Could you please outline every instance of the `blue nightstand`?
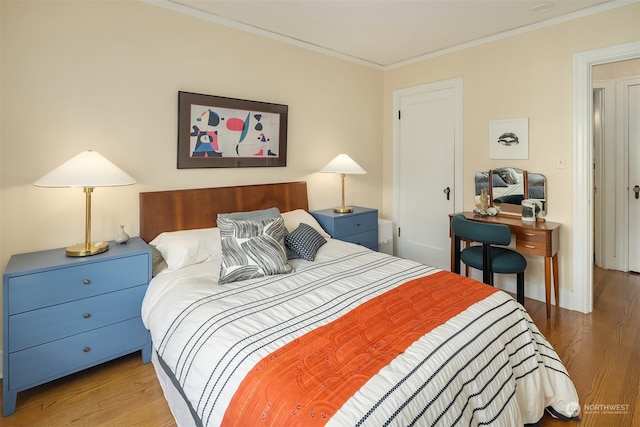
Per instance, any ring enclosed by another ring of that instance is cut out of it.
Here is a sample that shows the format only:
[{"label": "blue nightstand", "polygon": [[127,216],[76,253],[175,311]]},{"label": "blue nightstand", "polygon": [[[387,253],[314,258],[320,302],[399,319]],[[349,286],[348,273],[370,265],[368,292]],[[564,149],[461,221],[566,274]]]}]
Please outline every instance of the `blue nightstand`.
[{"label": "blue nightstand", "polygon": [[110,250],[102,254],[85,257],[66,257],[64,248],[11,256],[3,277],[3,330],[4,334],[3,357],[3,416],[15,413],[17,393],[24,390],[141,349],[143,362],[151,361],[151,338],[141,320],[141,304],[151,277],[151,250],[141,238],[133,238],[123,245],[110,243]]},{"label": "blue nightstand", "polygon": [[333,238],[361,245],[373,250],[377,252],[378,246],[378,213],[377,209],[373,209],[354,206],[352,213],[337,213],[330,209],[314,211],[310,212],[328,234]]}]

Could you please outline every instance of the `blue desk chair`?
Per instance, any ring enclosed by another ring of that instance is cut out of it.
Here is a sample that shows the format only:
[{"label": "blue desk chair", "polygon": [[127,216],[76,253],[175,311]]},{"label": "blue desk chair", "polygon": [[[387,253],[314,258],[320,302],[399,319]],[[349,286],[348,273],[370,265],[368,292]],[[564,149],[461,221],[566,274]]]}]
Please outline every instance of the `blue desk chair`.
[{"label": "blue desk chair", "polygon": [[[511,233],[508,226],[499,224],[492,224],[469,220],[463,215],[455,215],[451,221],[451,227],[454,238],[454,272],[460,274],[460,260],[466,265],[483,271],[483,282],[493,286],[493,273],[508,274],[516,274],[517,280],[517,301],[524,306],[524,274],[527,264],[526,260],[523,255],[511,249],[494,245],[509,245],[511,238]],[[460,250],[461,240],[480,243],[482,245],[472,245]]]}]

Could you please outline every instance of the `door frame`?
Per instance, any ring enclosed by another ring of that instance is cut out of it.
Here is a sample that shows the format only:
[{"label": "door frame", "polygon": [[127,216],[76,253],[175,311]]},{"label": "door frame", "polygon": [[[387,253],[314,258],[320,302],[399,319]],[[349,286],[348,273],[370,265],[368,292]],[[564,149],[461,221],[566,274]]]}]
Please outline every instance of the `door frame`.
[{"label": "door frame", "polygon": [[592,81],[592,66],[640,57],[640,42],[632,42],[626,44],[575,54],[573,62],[574,88],[573,146],[574,150],[573,203],[573,292],[575,296],[571,301],[570,308],[586,313],[593,312],[593,184],[592,161],[593,156],[592,99],[593,86]]},{"label": "door frame", "polygon": [[454,211],[461,210],[463,201],[463,94],[463,77],[441,81],[395,90],[393,94],[393,155],[393,215],[396,222],[399,217],[399,201],[400,181],[399,177],[400,171],[400,125],[397,112],[399,111],[401,98],[405,96],[415,95],[423,93],[434,92],[447,89],[453,89],[454,93],[455,112],[454,137],[454,186],[452,190],[453,194],[454,207]]}]

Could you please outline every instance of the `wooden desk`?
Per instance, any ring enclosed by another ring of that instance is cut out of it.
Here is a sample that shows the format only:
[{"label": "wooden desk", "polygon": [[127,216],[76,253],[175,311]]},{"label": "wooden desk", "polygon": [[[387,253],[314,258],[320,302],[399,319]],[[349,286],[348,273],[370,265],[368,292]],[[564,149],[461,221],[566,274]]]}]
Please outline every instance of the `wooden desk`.
[{"label": "wooden desk", "polygon": [[[553,278],[555,302],[558,306],[559,296],[558,265],[557,254],[559,247],[559,229],[561,224],[547,221],[543,222],[538,221],[532,222],[522,221],[519,216],[499,215],[492,217],[485,217],[477,216],[471,212],[463,212],[450,215],[450,220],[454,215],[461,214],[471,220],[489,223],[508,225],[515,238],[517,251],[523,254],[543,256],[545,264],[545,286],[546,308],[547,317],[550,317],[552,273]],[[451,238],[451,269],[453,272],[454,256],[454,239]]]}]

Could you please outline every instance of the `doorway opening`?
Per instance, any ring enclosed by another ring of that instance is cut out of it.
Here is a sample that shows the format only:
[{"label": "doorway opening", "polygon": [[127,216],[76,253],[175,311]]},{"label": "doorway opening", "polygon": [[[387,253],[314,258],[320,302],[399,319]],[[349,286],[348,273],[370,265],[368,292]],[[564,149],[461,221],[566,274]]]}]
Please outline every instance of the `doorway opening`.
[{"label": "doorway opening", "polygon": [[631,59],[640,58],[640,41],[626,44],[582,53],[574,55],[574,162],[575,168],[574,175],[573,260],[574,298],[571,303],[571,308],[588,314],[593,311],[593,258],[594,236],[594,202],[592,197],[594,184],[594,179],[592,171],[593,153],[593,128],[592,124],[593,110],[592,96],[593,92],[592,75],[592,68],[596,65]]},{"label": "doorway opening", "polygon": [[636,117],[640,116],[638,109],[640,86],[640,59],[636,59],[593,66],[593,159],[594,187],[593,191],[594,209],[594,262],[597,267],[625,272],[633,270],[640,270],[640,257],[635,242],[640,239],[637,222],[640,209],[636,204],[631,191],[638,180],[638,165],[640,161],[637,157],[639,141]]}]

